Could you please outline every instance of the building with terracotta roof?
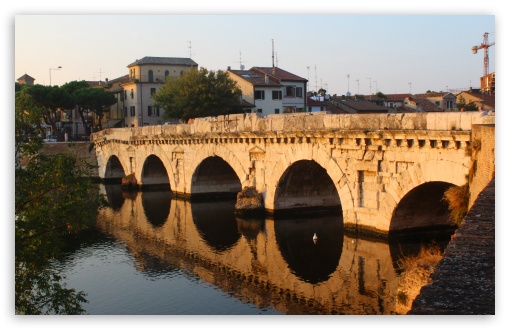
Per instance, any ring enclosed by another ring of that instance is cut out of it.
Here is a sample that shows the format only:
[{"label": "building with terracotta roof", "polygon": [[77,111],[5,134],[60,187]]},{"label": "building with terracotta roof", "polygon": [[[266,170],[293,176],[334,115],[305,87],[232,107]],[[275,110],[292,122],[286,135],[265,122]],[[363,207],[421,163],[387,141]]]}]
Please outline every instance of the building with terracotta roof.
[{"label": "building with terracotta roof", "polygon": [[480,90],[469,89],[469,91],[465,91],[457,94],[457,102],[460,103],[460,99],[463,98],[466,104],[473,102],[477,105],[478,109],[484,111],[495,111],[495,94],[488,94],[484,93]]},{"label": "building with terracotta roof", "polygon": [[227,72],[230,78],[234,80],[239,86],[242,92],[243,108],[246,112],[255,112],[262,116],[266,116],[272,114],[302,112],[306,111],[306,86],[307,80],[282,69],[275,67],[253,67],[248,70],[232,70],[228,68]]}]

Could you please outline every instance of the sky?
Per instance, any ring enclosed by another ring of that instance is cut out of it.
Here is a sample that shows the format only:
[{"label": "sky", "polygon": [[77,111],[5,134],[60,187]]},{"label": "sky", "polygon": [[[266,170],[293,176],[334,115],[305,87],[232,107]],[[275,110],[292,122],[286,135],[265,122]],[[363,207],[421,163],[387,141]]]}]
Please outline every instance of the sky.
[{"label": "sky", "polygon": [[[14,82],[25,73],[36,79],[35,83],[58,85],[75,80],[100,80],[117,78],[128,73],[127,65],[145,56],[178,57],[191,57],[199,66],[211,70],[240,69],[241,65],[248,69],[254,66],[276,66],[308,80],[308,90],[326,89],[330,94],[373,94],[379,91],[385,94],[456,90],[480,87],[480,78],[483,74],[483,50],[473,55],[471,47],[482,44],[484,33],[489,32],[489,43],[496,42],[496,11],[487,10],[457,11],[430,11],[424,14],[421,10],[391,13],[365,12],[346,13],[338,10],[307,11],[303,10],[272,12],[241,10],[236,12],[219,13],[204,11],[173,14],[168,11],[141,12],[135,11],[119,14],[85,13],[69,11],[52,13],[34,11],[18,10],[14,12]],[[494,72],[499,42],[489,48],[489,72]]]}]

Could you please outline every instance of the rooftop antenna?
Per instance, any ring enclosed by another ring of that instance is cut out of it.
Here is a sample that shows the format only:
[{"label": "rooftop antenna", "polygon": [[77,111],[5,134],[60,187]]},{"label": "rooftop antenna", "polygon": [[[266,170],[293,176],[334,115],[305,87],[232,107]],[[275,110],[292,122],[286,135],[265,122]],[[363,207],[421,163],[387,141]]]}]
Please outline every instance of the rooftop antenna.
[{"label": "rooftop antenna", "polygon": [[359,95],[359,79],[355,80],[357,81],[357,88],[358,86],[357,91],[357,95]]},{"label": "rooftop antenna", "polygon": [[347,74],[348,86],[347,96],[349,97],[350,96],[350,92],[349,83],[350,74]]},{"label": "rooftop antenna", "polygon": [[276,62],[276,67],[278,67],[278,59],[277,52],[275,52]]},{"label": "rooftop antenna", "polygon": [[369,79],[370,82],[369,85],[370,90],[369,88],[370,94],[369,92],[370,98],[371,100],[371,94],[372,96],[371,89],[371,85],[372,81],[371,78],[367,78],[365,79]]},{"label": "rooftop antenna", "polygon": [[99,74],[99,81],[101,81],[101,76],[102,72],[100,67]]},{"label": "rooftop antenna", "polygon": [[307,90],[309,90],[308,85],[309,79],[310,79],[309,75],[309,71],[310,67],[308,65],[307,67],[308,74],[307,85]]},{"label": "rooftop antenna", "polygon": [[315,64],[315,89],[316,93],[318,91],[317,80],[317,67]]},{"label": "rooftop antenna", "polygon": [[411,89],[412,82],[411,84],[411,82],[407,83],[409,84],[409,93],[412,94]]},{"label": "rooftop antenna", "polygon": [[274,56],[275,58],[274,53],[274,39],[272,39],[272,66],[274,69],[275,65],[275,61]]},{"label": "rooftop antenna", "polygon": [[245,67],[242,63],[241,51],[239,52],[240,54],[239,62],[240,64],[240,70],[244,70]]}]

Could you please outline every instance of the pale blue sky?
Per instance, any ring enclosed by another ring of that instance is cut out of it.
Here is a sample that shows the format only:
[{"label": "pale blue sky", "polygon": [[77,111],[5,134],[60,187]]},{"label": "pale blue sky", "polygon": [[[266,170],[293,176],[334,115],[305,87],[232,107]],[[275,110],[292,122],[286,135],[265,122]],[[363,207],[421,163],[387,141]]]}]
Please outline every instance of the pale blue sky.
[{"label": "pale blue sky", "polygon": [[[367,13],[343,15],[338,9],[331,14],[306,14],[302,11],[281,14],[261,13],[257,15],[248,15],[249,10],[227,15],[198,13],[173,15],[128,15],[69,15],[73,11],[50,16],[35,12],[15,11],[14,16],[14,57],[15,63],[14,80],[26,73],[35,78],[38,84],[49,84],[50,69],[62,66],[61,70],[51,70],[52,84],[61,84],[74,80],[114,79],[128,73],[127,65],[144,56],[190,57],[201,66],[211,70],[225,69],[229,66],[238,70],[241,62],[246,68],[272,65],[272,40],[274,40],[275,62],[279,67],[309,80],[309,90],[324,87],[332,94],[345,94],[349,88],[351,93],[369,94],[378,90],[386,94],[397,93],[422,93],[429,89],[437,91],[460,88],[479,87],[479,79],[483,72],[483,52],[473,55],[470,47],[482,44],[484,32],[489,32],[489,42],[496,42],[496,11],[485,10],[461,12],[429,12],[422,16],[419,9],[396,15]],[[494,72],[498,43],[489,49],[490,72]]]}]

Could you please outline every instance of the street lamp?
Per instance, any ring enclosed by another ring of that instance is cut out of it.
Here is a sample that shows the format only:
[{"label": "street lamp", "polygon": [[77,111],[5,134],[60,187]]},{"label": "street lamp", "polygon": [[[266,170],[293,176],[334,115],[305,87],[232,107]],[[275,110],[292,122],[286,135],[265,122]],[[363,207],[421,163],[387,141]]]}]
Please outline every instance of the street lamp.
[{"label": "street lamp", "polygon": [[57,67],[59,68],[49,68],[49,86],[51,86],[51,71],[54,70],[59,70],[63,68],[60,66]]}]

